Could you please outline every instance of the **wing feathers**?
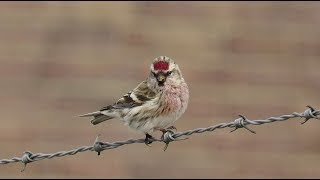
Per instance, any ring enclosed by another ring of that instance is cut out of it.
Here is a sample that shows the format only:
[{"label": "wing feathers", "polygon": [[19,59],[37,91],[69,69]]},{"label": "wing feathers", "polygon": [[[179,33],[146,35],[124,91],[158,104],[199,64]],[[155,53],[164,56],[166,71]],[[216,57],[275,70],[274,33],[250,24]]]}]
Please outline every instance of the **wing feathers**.
[{"label": "wing feathers", "polygon": [[144,81],[138,85],[134,90],[129,92],[121,98],[114,104],[113,103],[112,108],[119,109],[126,108],[130,108],[138,106],[140,106],[145,103],[145,102],[150,100],[155,97],[156,93],[151,90],[147,85],[147,83],[148,82]]},{"label": "wing feathers", "polygon": [[156,93],[149,88],[146,81],[144,81],[138,85],[135,89],[129,92],[122,97],[115,103],[114,104],[103,107],[98,111],[81,115],[79,116],[81,117],[85,117],[94,116],[94,119],[91,120],[91,123],[94,124],[94,125],[113,118],[113,117],[110,116],[118,117],[115,113],[124,113],[121,111],[117,111],[119,110],[127,108],[131,108],[143,105],[145,103],[155,98],[156,94]]}]

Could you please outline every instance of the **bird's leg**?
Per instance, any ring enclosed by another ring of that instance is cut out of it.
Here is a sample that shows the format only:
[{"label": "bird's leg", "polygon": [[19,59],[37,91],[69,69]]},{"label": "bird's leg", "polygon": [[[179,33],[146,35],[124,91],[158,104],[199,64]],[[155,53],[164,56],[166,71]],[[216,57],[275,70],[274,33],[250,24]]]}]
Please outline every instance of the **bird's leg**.
[{"label": "bird's leg", "polygon": [[152,146],[150,144],[153,142],[149,139],[153,138],[150,134],[146,133],[145,142],[145,144],[148,146]]}]

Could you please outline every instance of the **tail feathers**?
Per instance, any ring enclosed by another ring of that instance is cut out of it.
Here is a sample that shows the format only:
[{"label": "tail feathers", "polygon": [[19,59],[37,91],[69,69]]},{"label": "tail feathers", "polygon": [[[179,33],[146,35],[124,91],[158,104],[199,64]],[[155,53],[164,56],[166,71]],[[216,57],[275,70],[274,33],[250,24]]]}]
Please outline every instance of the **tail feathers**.
[{"label": "tail feathers", "polygon": [[99,115],[95,115],[94,117],[95,118],[91,120],[91,123],[94,125],[98,124],[105,121],[114,118],[106,115],[100,114]]},{"label": "tail feathers", "polygon": [[91,120],[91,123],[94,125],[98,124],[105,121],[114,118],[103,114],[99,111],[97,111],[95,112],[89,113],[81,115],[78,116],[81,117],[88,117],[92,116],[95,118]]},{"label": "tail feathers", "polygon": [[88,117],[98,115],[102,113],[99,111],[95,111],[97,112],[86,113],[88,114],[79,115],[79,117]]}]

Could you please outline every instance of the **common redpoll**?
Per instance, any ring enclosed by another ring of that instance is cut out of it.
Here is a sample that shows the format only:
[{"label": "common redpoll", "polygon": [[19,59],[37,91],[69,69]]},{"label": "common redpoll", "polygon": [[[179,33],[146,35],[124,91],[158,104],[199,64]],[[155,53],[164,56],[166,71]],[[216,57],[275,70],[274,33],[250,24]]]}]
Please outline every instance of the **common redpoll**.
[{"label": "common redpoll", "polygon": [[126,94],[113,104],[103,107],[98,111],[86,114],[80,115],[80,117],[94,116],[91,122],[94,125],[113,118],[118,118],[124,122],[128,126],[145,134],[146,135],[145,142],[147,145],[151,143],[150,140],[151,136],[150,133],[157,129],[164,132],[166,127],[175,128],[172,124],[184,113],[187,107],[189,98],[189,92],[188,87],[177,64],[170,58],[165,56],[161,56],[153,60],[150,69],[150,73],[146,80],[142,82],[134,89]]}]

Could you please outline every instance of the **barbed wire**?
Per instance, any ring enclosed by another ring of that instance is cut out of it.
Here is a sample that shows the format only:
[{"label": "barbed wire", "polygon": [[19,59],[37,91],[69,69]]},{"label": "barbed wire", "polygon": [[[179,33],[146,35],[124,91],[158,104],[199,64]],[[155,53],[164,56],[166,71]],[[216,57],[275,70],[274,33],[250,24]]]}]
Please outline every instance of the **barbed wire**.
[{"label": "barbed wire", "polygon": [[[245,116],[241,115],[233,121],[228,123],[222,123],[212,126],[205,128],[199,128],[182,132],[176,132],[175,134],[173,130],[169,130],[165,131],[160,139],[154,138],[155,137],[150,138],[149,142],[161,142],[165,143],[164,151],[166,150],[170,142],[184,140],[189,139],[181,136],[189,136],[196,133],[200,133],[209,132],[213,131],[217,129],[230,128],[235,128],[229,132],[231,133],[240,128],[244,128],[250,132],[255,134],[256,132],[248,128],[247,125],[260,125],[279,121],[283,121],[298,117],[306,119],[300,124],[306,123],[309,119],[319,119],[320,111],[316,110],[312,107],[308,105],[308,109],[301,113],[294,112],[288,115],[282,115],[278,117],[272,117],[262,120],[248,120]],[[74,155],[80,152],[91,151],[96,151],[100,156],[100,152],[105,150],[117,148],[124,145],[136,143],[145,143],[145,138],[137,139],[130,139],[125,141],[109,142],[99,142],[99,134],[95,140],[93,146],[83,146],[76,149],[71,150],[67,151],[60,151],[55,153],[49,154],[38,153],[34,154],[29,151],[24,152],[22,158],[15,157],[11,159],[4,159],[0,160],[0,164],[5,164],[17,162],[21,162],[24,164],[24,168],[20,171],[23,172],[25,169],[27,164],[32,162],[41,160],[46,159],[50,159],[56,157],[62,157],[68,155]]]}]

